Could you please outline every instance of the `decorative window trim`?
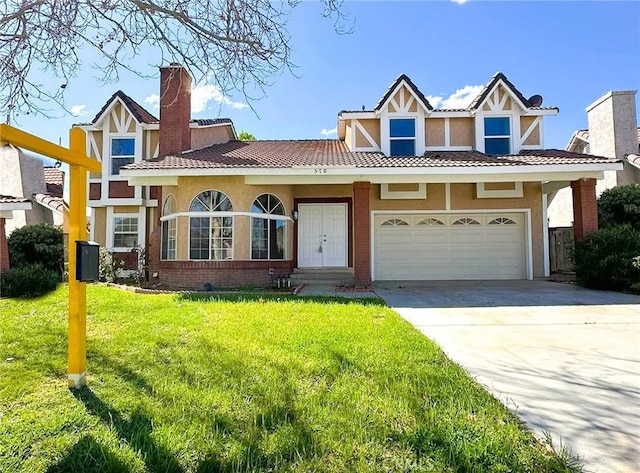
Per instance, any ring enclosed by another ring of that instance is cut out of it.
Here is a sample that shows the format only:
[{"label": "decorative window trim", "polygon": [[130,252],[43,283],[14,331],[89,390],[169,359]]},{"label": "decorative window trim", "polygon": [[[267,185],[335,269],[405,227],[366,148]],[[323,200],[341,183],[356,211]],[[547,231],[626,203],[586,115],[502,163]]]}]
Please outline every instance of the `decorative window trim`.
[{"label": "decorative window trim", "polygon": [[517,225],[517,221],[516,223],[513,219],[506,217],[497,217],[488,222],[488,225]]},{"label": "decorative window trim", "polygon": [[452,223],[452,226],[462,226],[481,225],[479,221],[473,218],[468,217],[464,217],[456,220]]},{"label": "decorative window trim", "polygon": [[417,199],[427,199],[427,188],[426,183],[418,183],[418,190],[414,191],[389,191],[389,183],[381,183],[380,186],[380,199],[384,200]]},{"label": "decorative window trim", "polygon": [[409,222],[405,220],[396,218],[391,218],[384,221],[379,225],[382,226],[410,226]]},{"label": "decorative window trim", "polygon": [[523,182],[515,182],[514,189],[500,190],[487,190],[485,187],[485,183],[481,182],[476,184],[476,188],[477,198],[522,198],[524,194],[523,191]]},{"label": "decorative window trim", "polygon": [[430,217],[430,218],[423,219],[418,222],[417,222],[416,226],[445,226],[445,224],[442,220]]}]

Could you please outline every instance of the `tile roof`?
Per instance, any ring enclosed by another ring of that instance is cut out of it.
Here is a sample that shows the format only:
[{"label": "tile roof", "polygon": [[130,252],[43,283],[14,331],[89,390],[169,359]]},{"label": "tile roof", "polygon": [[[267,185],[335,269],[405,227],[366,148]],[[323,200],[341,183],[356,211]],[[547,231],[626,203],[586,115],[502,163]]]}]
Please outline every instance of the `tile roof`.
[{"label": "tile roof", "polygon": [[389,99],[391,95],[399,84],[404,80],[412,91],[413,91],[427,110],[433,110],[432,106],[424,95],[411,80],[406,74],[402,74],[394,81],[374,108],[374,112],[375,111],[379,110],[385,102]]},{"label": "tile roof", "polygon": [[217,118],[213,119],[191,119],[191,123],[196,123],[200,126],[206,126],[222,124],[232,124],[232,120],[228,118]]},{"label": "tile roof", "polygon": [[[587,142],[589,141],[589,130],[587,129],[583,129],[579,130],[576,130],[574,133],[575,136]],[[638,127],[637,130],[637,138],[639,145],[640,143],[640,127]]]},{"label": "tile roof", "polygon": [[48,194],[57,197],[62,197],[64,189],[64,171],[59,168],[51,166],[44,166],[44,177]]},{"label": "tile roof", "polygon": [[625,158],[630,164],[639,169],[640,169],[640,155],[636,154],[629,154],[625,156]]},{"label": "tile roof", "polygon": [[24,203],[29,202],[29,199],[24,198],[5,195],[0,195],[0,203],[5,204],[20,203]]},{"label": "tile roof", "polygon": [[286,168],[310,166],[378,168],[417,167],[468,167],[539,165],[591,164],[620,162],[619,160],[553,149],[543,150],[523,150],[518,155],[490,156],[477,151],[430,151],[421,156],[386,157],[382,152],[351,152],[342,140],[298,140],[296,141],[262,141],[246,142],[234,141],[176,155],[131,164],[123,168],[127,170],[149,170],[239,168]]},{"label": "tile roof", "polygon": [[143,107],[119,89],[110,97],[100,111],[95,116],[91,123],[94,124],[107,109],[116,97],[120,98],[126,106],[131,112],[139,123],[149,124],[158,122],[158,119],[151,114]]},{"label": "tile roof", "polygon": [[39,203],[56,211],[61,212],[65,209],[68,210],[68,206],[61,196],[60,197],[47,194],[43,194],[39,193],[34,195],[35,200]]},{"label": "tile roof", "polygon": [[531,104],[522,94],[507,78],[502,72],[497,72],[468,107],[469,110],[475,110],[482,104],[498,81],[502,80],[504,83],[519,100],[528,108],[532,108]]}]

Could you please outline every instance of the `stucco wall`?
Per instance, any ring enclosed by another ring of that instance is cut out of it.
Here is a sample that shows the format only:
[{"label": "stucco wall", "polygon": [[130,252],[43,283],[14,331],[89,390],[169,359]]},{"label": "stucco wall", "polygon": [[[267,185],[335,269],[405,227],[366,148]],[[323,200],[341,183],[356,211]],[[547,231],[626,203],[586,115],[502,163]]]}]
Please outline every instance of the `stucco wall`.
[{"label": "stucco wall", "polygon": [[232,137],[231,127],[230,126],[220,126],[197,128],[191,128],[191,149],[196,150],[216,144],[228,142]]}]

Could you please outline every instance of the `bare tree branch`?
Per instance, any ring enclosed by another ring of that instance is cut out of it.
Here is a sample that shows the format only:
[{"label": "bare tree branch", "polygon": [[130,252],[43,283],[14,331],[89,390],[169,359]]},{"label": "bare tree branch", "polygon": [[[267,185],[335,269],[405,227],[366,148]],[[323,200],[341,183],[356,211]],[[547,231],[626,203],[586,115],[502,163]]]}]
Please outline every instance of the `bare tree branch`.
[{"label": "bare tree branch", "polygon": [[[248,103],[261,97],[275,76],[284,70],[292,71],[296,67],[291,61],[291,39],[287,30],[287,23],[291,10],[300,4],[300,0],[273,2],[269,0],[0,0],[0,117],[34,113],[49,116],[52,110],[46,107],[52,105],[54,110],[65,110],[64,94],[72,85],[73,80],[89,66],[98,70],[98,80],[109,82],[118,80],[120,72],[125,70],[146,78],[150,60],[157,66],[171,62],[182,63],[197,82],[211,81],[225,94],[235,91],[241,93]],[[322,15],[334,21],[334,29],[339,33],[349,33],[354,24],[342,11],[342,0],[320,0],[322,7]],[[83,60],[92,50],[98,53],[98,59],[85,64]],[[60,79],[54,86],[43,85],[52,77]],[[259,92],[255,97],[247,94],[248,86]],[[145,58],[144,65],[133,59]]]}]

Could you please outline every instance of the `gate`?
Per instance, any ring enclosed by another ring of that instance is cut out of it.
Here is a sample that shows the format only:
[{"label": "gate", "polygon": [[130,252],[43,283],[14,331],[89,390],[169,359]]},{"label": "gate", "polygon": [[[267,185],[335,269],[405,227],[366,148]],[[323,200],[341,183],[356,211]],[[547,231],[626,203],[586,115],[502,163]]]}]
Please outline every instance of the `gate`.
[{"label": "gate", "polygon": [[549,229],[549,246],[550,268],[551,272],[573,272],[573,265],[572,254],[574,243],[574,233],[572,227],[558,227]]}]

